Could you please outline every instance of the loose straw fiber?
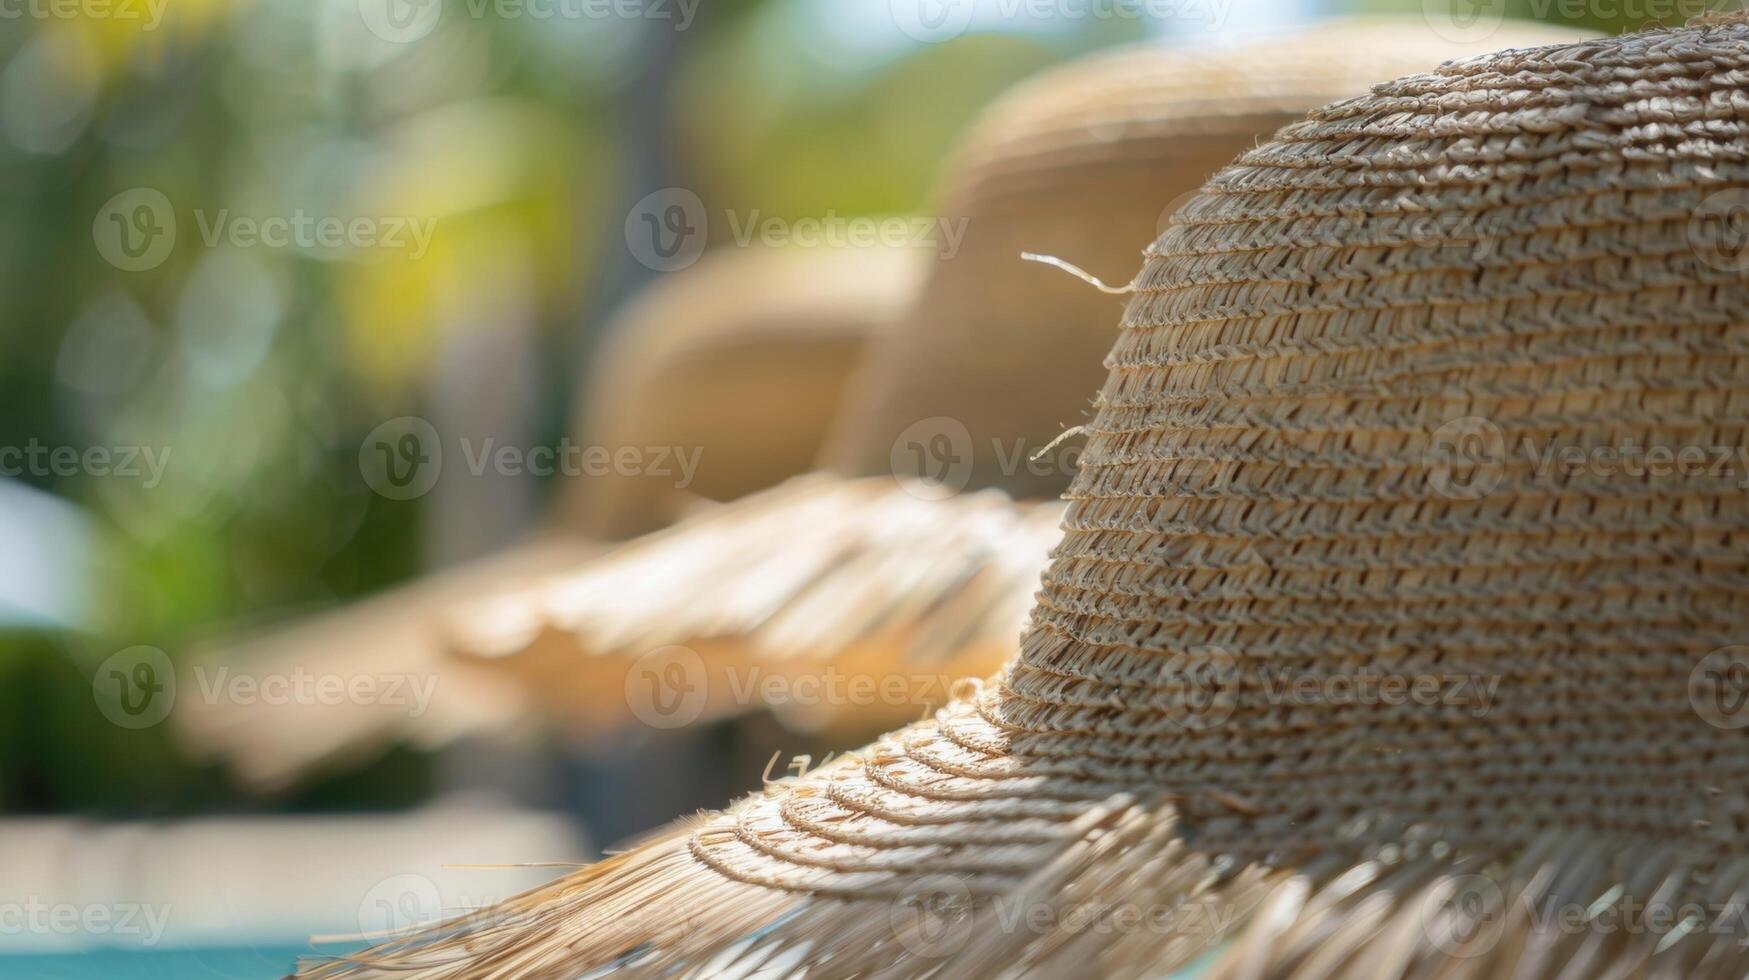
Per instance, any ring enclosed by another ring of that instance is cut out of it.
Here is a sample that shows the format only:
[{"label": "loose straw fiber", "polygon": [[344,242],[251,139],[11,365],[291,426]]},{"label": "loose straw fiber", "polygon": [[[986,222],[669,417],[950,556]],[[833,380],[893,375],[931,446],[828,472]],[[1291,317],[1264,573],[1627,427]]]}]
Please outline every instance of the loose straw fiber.
[{"label": "loose straw fiber", "polygon": [[[1749,290],[1708,217],[1749,190],[1749,20],[1462,60],[1316,111],[1218,174],[1151,247],[1126,313],[1058,545],[1019,658],[981,692],[845,761],[483,915],[374,953],[380,967],[427,965],[443,976],[565,975],[620,959],[632,974],[705,975],[808,967],[810,976],[1164,975],[1227,938],[1209,976],[1746,976],[1742,909],[1749,896],[1749,742],[1733,724],[1717,658],[1749,631],[1749,498],[1734,475],[1537,467],[1530,449],[1697,445],[1749,450]],[[1377,676],[1497,681],[1486,706],[1448,691],[1431,704],[1344,695]],[[1109,916],[1134,901],[1145,910],[1207,908],[1228,918],[1197,932]],[[1453,419],[1501,432],[1501,450],[1457,453],[1440,443]],[[943,929],[908,932],[912,914],[941,914]],[[1290,697],[1264,682],[1285,677],[1313,682]]]},{"label": "loose straw fiber", "polygon": [[[964,229],[957,252],[941,251],[905,321],[874,344],[823,459],[835,475],[867,477],[861,488],[830,480],[799,482],[584,565],[536,588],[509,593],[462,612],[456,642],[462,657],[512,670],[566,728],[588,736],[629,722],[623,687],[636,658],[673,643],[690,647],[717,673],[850,671],[894,677],[930,698],[857,704],[844,723],[858,742],[941,704],[942,673],[983,676],[1011,651],[1045,562],[1050,538],[1028,529],[1056,521],[1056,503],[1007,505],[985,497],[948,498],[895,483],[894,477],[935,476],[938,491],[996,489],[1019,499],[1055,497],[1068,486],[1077,442],[1035,455],[1085,415],[1088,393],[1097,389],[1122,302],[1056,270],[1020,260],[1025,250],[1053,252],[1116,282],[1128,281],[1136,254],[1208,175],[1315,105],[1363,91],[1367,84],[1483,49],[1442,42],[1418,19],[1353,19],[1282,38],[1211,51],[1153,45],[1094,56],[1045,73],[998,101],[974,128],[945,183],[945,220]],[[839,723],[825,707],[808,713],[783,710],[784,720],[810,728]],[[917,442],[930,462],[964,469],[914,471],[904,442]],[[1494,40],[1543,40],[1544,28],[1504,26]],[[712,704],[705,717],[761,708],[746,698]]]}]

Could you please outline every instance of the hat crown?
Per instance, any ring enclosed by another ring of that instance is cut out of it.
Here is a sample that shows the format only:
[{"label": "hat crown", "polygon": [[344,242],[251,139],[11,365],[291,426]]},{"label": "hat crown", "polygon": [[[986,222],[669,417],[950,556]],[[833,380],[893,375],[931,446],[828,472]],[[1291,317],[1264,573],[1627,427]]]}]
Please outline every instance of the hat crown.
[{"label": "hat crown", "polygon": [[1574,822],[1600,831],[1648,833],[1714,853],[1741,850],[1749,808],[1740,790],[1749,767],[1749,521],[1749,295],[1744,230],[1749,214],[1749,24],[1728,24],[1499,54],[1399,80],[1313,113],[1217,176],[1153,244],[1113,352],[1059,544],[1019,661],[980,707],[1017,755],[1089,759],[1105,780],[1250,800],[1257,815],[1203,814],[1234,834],[1233,847],[1273,848],[1381,813],[1445,822],[1445,833],[1499,841]]}]

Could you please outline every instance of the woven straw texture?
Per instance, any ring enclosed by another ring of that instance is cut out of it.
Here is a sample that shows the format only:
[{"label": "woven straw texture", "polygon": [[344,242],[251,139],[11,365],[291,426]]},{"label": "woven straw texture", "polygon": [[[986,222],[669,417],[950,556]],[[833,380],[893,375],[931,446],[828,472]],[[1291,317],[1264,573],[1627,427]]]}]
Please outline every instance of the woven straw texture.
[{"label": "woven straw texture", "polygon": [[[852,757],[455,928],[382,951],[380,964],[559,972],[615,962],[640,975],[709,975],[808,966],[810,976],[1163,975],[1233,937],[1209,967],[1211,976],[1748,976],[1749,744],[1732,724],[1712,661],[1749,629],[1749,493],[1717,470],[1676,474],[1537,465],[1547,451],[1627,446],[1749,448],[1749,287],[1705,219],[1749,190],[1749,20],[1458,61],[1317,111],[1217,175],[1152,246],[1124,320],[1053,562],[1018,659],[980,692]],[[1047,910],[1214,907],[1230,918],[1196,931],[1001,915],[1009,900]],[[1366,679],[1438,677],[1438,698],[1425,703],[1355,696]],[[907,930],[893,913],[945,895],[962,899],[941,921],[964,933]],[[1500,435],[1500,449],[1445,446],[1452,422]],[[1581,913],[1573,929],[1521,912],[1521,898]],[[1445,686],[1453,677],[1493,683],[1487,698]]]},{"label": "woven straw texture", "polygon": [[[1208,54],[1156,45],[1095,56],[1046,73],[1000,100],[973,131],[947,182],[948,214],[966,222],[962,251],[937,260],[904,323],[875,343],[827,456],[842,473],[878,474],[858,485],[811,479],[701,518],[541,586],[493,600],[458,617],[455,644],[462,657],[514,670],[567,727],[597,733],[625,721],[622,683],[631,660],[668,643],[686,645],[716,670],[876,668],[875,673],[984,675],[1001,665],[1025,621],[1051,539],[1037,529],[1061,510],[1057,504],[1008,506],[976,496],[923,501],[890,477],[943,474],[905,472],[899,430],[941,414],[967,426],[933,462],[958,459],[968,488],[998,488],[1020,497],[1060,494],[1072,469],[1073,451],[1050,451],[1036,468],[1027,458],[1081,418],[1113,340],[1121,302],[1055,270],[1019,260],[1023,249],[1054,250],[1120,282],[1132,275],[1135,254],[1157,235],[1157,225],[1213,171],[1314,105],[1363,91],[1366,84],[1461,53],[1414,21],[1360,19]],[[934,701],[864,704],[809,713],[807,727],[835,725],[862,740],[918,715]],[[1503,37],[1536,37],[1541,30],[1520,25],[1502,30]],[[759,705],[725,703],[723,712],[754,710]],[[925,438],[949,431],[925,423]]]},{"label": "woven straw texture", "polygon": [[624,539],[669,525],[695,501],[731,501],[808,470],[816,458],[862,354],[896,323],[917,288],[923,263],[913,249],[742,249],[708,254],[696,266],[663,277],[624,308],[605,329],[609,340],[591,374],[573,431],[586,447],[676,447],[699,456],[696,474],[681,488],[674,465],[638,475],[615,472],[568,481],[560,515],[573,529],[599,540]]}]

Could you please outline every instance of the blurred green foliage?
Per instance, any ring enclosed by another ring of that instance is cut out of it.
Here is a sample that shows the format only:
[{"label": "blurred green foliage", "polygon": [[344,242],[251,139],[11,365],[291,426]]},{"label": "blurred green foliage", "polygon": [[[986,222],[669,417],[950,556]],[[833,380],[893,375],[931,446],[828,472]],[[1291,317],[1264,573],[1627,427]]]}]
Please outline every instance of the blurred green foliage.
[{"label": "blurred green foliage", "polygon": [[[802,0],[710,0],[684,33],[647,21],[502,18],[493,5],[454,3],[433,32],[414,43],[391,43],[368,31],[355,0],[174,0],[156,25],[112,17],[11,19],[0,47],[0,446],[152,446],[174,453],[162,481],[27,472],[18,479],[76,505],[90,532],[28,561],[78,574],[77,622],[62,630],[14,625],[0,643],[0,809],[158,815],[248,805],[223,777],[184,758],[165,725],[132,732],[106,723],[93,704],[91,673],[114,650],[143,643],[180,655],[188,639],[346,601],[411,577],[427,565],[421,501],[391,502],[371,494],[357,468],[360,439],[381,420],[425,410],[461,306],[511,297],[533,325],[542,433],[561,434],[596,324],[644,271],[625,260],[619,227],[642,181],[688,186],[710,202],[779,217],[912,211],[927,207],[931,183],[965,123],[998,91],[1045,64],[1134,35],[1134,25],[1093,23],[1060,33],[975,34],[945,45],[859,48],[855,36],[824,43],[815,29],[836,7]],[[236,215],[400,215],[437,221],[429,250],[359,253],[205,240],[218,212]],[[95,245],[105,207],[119,193],[144,186],[164,194],[177,221],[174,247],[162,261],[138,272],[115,267]],[[380,806],[410,802],[429,789],[429,770],[403,753],[280,800],[274,806]]]}]

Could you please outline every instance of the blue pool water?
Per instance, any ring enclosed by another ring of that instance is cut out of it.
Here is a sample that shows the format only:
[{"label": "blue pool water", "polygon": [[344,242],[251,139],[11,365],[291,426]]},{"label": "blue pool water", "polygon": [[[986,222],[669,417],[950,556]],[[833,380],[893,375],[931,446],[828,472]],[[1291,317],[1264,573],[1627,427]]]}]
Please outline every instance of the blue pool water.
[{"label": "blue pool water", "polygon": [[[301,945],[137,951],[111,950],[61,954],[0,955],[0,980],[268,980],[283,977],[293,968],[299,956],[310,953],[309,946]],[[324,952],[335,952],[330,946]]]}]

